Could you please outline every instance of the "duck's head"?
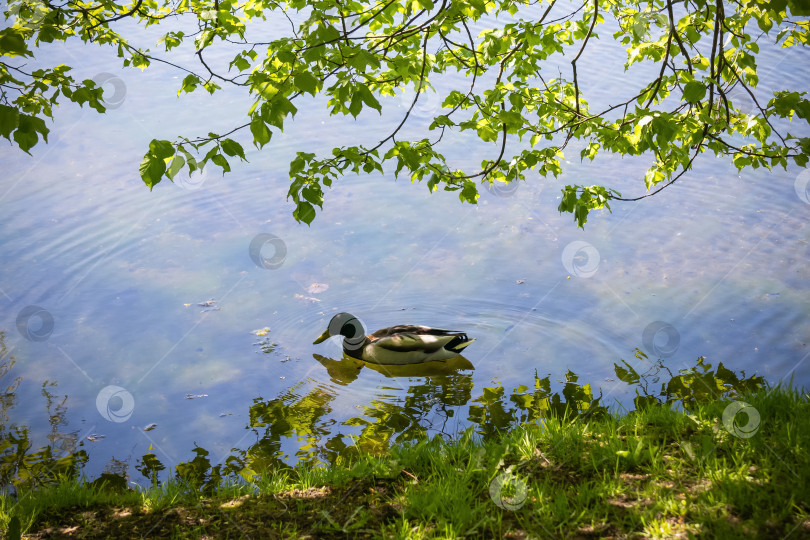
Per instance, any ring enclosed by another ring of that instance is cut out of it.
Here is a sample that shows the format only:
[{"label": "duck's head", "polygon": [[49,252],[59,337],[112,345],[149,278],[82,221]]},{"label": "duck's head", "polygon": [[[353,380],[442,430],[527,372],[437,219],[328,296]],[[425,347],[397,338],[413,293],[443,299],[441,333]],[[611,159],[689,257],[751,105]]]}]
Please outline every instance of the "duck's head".
[{"label": "duck's head", "polygon": [[344,348],[357,348],[362,346],[366,338],[364,327],[360,321],[351,314],[343,312],[335,315],[331,320],[326,331],[324,331],[312,344],[318,344],[333,336],[340,335],[344,336]]}]

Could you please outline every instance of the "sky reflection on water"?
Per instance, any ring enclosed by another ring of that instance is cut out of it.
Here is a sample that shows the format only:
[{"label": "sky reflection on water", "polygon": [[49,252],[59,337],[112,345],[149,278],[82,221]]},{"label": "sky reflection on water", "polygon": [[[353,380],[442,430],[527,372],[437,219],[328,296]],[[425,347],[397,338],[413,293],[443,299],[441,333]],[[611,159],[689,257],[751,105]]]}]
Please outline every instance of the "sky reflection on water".
[{"label": "sky reflection on water", "polygon": [[[561,178],[521,183],[513,193],[482,192],[478,206],[462,205],[453,193],[429,194],[425,187],[387,176],[345,177],[327,192],[324,210],[310,227],[294,223],[286,196],[288,162],[296,150],[325,151],[355,135],[366,141],[400,111],[392,100],[390,116],[363,115],[348,136],[345,123],[303,107],[294,124],[263,152],[254,151],[224,179],[213,169],[204,177],[177,184],[163,182],[150,193],[137,176],[138,164],[150,138],[196,133],[204,116],[206,130],[232,125],[246,99],[230,95],[216,101],[197,94],[175,100],[172,79],[159,69],[141,74],[120,71],[113,57],[80,57],[77,49],[54,49],[53,53],[89,75],[112,72],[126,83],[125,101],[105,116],[74,109],[58,111],[51,144],[33,149],[33,158],[7,146],[2,152],[5,171],[0,197],[1,251],[0,298],[8,343],[18,360],[14,375],[22,377],[11,422],[28,424],[42,445],[50,428],[40,392],[44,381],[55,381],[66,400],[68,424],[81,440],[99,434],[105,437],[85,445],[90,451],[89,474],[98,473],[110,459],[140,457],[151,446],[161,449],[166,463],[186,460],[195,442],[220,456],[246,443],[245,426],[254,400],[319,388],[333,397],[331,408],[340,416],[385,399],[399,400],[414,378],[397,381],[366,368],[349,384],[337,384],[313,353],[340,358],[337,344],[325,353],[310,345],[336,311],[351,311],[371,330],[404,322],[463,330],[478,339],[465,353],[476,369],[466,376],[477,389],[498,382],[508,388],[532,382],[535,371],[558,380],[569,369],[619,401],[633,398],[628,388],[611,381],[614,363],[632,358],[648,327],[661,321],[675,330],[652,339],[673,371],[693,364],[700,354],[776,382],[791,377],[798,386],[810,382],[808,232],[809,203],[802,170],[738,172],[707,155],[676,185],[648,201],[614,205],[613,212],[594,212],[583,232],[556,210],[561,185],[603,183],[628,193],[639,193],[640,162],[609,156],[581,164],[573,148]],[[53,332],[43,341],[25,339],[17,330],[18,315],[28,306],[41,306],[54,318]],[[282,264],[272,269],[255,265],[248,248],[259,234],[275,234],[287,249]],[[121,422],[105,419],[97,404],[99,393],[112,386],[127,390],[132,402],[116,396],[115,410],[131,405],[131,415]],[[810,63],[790,63],[791,69],[770,68],[762,77],[786,76],[808,87]],[[457,144],[448,154],[465,164],[483,148]],[[268,348],[251,331],[269,327]],[[565,254],[574,241],[584,248]]]}]

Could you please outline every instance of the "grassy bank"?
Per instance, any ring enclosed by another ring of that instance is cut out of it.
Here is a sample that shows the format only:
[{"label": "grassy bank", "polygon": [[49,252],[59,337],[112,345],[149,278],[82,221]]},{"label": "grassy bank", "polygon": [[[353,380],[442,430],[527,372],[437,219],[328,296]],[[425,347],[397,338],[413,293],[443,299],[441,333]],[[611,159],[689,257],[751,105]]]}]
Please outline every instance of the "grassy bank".
[{"label": "grassy bank", "polygon": [[470,432],[450,443],[438,438],[395,448],[383,456],[359,455],[339,460],[330,467],[301,466],[276,470],[249,483],[233,481],[203,490],[175,480],[141,492],[107,479],[90,483],[66,481],[52,487],[0,498],[0,525],[9,537],[15,537],[18,524],[24,537],[127,538],[136,537],[289,538],[320,537],[452,538],[465,536],[487,538],[648,538],[707,537],[810,538],[810,406],[807,393],[781,388],[696,405],[688,412],[653,405],[630,413],[612,413],[598,418],[567,420],[554,419],[520,426],[484,443]]}]

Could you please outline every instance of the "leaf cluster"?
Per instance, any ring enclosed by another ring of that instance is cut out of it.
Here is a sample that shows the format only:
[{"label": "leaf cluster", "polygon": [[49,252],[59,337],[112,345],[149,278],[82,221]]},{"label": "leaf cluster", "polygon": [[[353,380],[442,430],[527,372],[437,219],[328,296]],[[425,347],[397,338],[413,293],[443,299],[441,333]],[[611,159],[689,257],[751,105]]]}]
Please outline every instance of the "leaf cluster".
[{"label": "leaf cluster", "polygon": [[[369,112],[381,114],[386,99],[414,91],[413,101],[381,140],[336,147],[326,156],[300,151],[290,164],[290,197],[295,204],[294,218],[310,224],[323,204],[325,189],[347,174],[384,173],[392,164],[395,175],[426,183],[430,191],[456,191],[461,201],[475,204],[481,183],[523,181],[540,176],[558,176],[568,144],[577,140],[584,160],[606,153],[647,158],[643,195],[624,196],[607,186],[565,185],[558,210],[571,213],[581,228],[592,210],[610,207],[609,202],[637,200],[656,194],[686,174],[706,151],[727,159],[739,169],[807,164],[810,138],[782,131],[786,120],[805,128],[810,119],[810,102],[804,89],[780,88],[767,97],[757,92],[760,44],[770,47],[807,47],[809,28],[807,7],[797,0],[741,0],[734,2],[652,0],[641,5],[623,0],[588,0],[573,4],[511,0],[459,2],[425,0],[363,1],[181,0],[136,0],[126,5],[110,2],[12,0],[5,15],[15,23],[0,32],[0,133],[26,151],[48,136],[44,120],[63,99],[105,112],[101,91],[92,81],[73,81],[68,65],[27,72],[22,61],[34,55],[39,44],[72,39],[114,47],[125,66],[145,69],[157,61],[182,74],[178,95],[203,90],[213,94],[230,85],[240,88],[254,99],[243,120],[226,133],[152,140],[140,166],[141,177],[149,188],[187,168],[189,175],[212,162],[228,173],[232,158],[246,159],[244,143],[262,149],[293,119],[301,103],[320,95],[329,115],[346,117],[349,124]],[[626,69],[638,63],[655,67],[656,76],[612,99],[612,105],[593,111],[588,98],[599,89],[584,87],[578,70],[585,57],[593,54],[600,30],[609,22],[618,28],[612,36],[626,48]],[[465,83],[441,96],[442,109],[433,116],[425,137],[407,141],[401,134],[415,107],[433,88],[437,76],[460,75]],[[468,135],[489,152],[474,171],[469,163],[449,164],[445,148]],[[148,27],[154,25],[167,30],[158,42],[163,54],[131,44],[123,19]],[[190,50],[198,64],[177,65],[171,51]],[[268,35],[265,21],[287,19],[289,30]],[[216,65],[211,50],[237,50],[227,65]],[[490,24],[501,15],[510,15],[506,23]],[[475,35],[472,25],[484,27]]]}]

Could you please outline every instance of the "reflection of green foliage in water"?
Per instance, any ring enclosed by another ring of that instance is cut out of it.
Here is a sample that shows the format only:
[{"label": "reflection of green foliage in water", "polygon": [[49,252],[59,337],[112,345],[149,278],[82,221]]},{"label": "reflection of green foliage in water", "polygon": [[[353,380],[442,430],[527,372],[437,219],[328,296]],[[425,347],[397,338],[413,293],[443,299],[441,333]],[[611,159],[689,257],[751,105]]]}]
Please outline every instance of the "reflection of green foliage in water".
[{"label": "reflection of green foliage in water", "polygon": [[441,419],[441,428],[436,430],[446,435],[447,423],[454,415],[454,409],[447,407],[464,406],[470,399],[473,387],[471,375],[456,374],[430,377],[426,377],[424,383],[410,386],[400,404],[377,400],[362,408],[362,412],[365,417],[357,416],[348,420],[345,425],[362,427],[360,435],[356,437],[353,450],[376,454],[385,450],[393,443],[400,444],[422,440],[427,437],[429,429],[437,427],[437,420]]},{"label": "reflection of green foliage in water", "polygon": [[534,376],[534,392],[528,392],[529,387],[520,385],[514,389],[509,399],[515,406],[511,407],[504,401],[504,387],[484,388],[482,396],[473,401],[479,404],[470,407],[470,420],[478,426],[479,433],[487,440],[517,424],[531,422],[547,418],[573,419],[581,415],[590,417],[596,414],[604,414],[607,410],[599,404],[602,397],[594,398],[590,384],[577,385],[578,376],[567,370],[564,385],[560,393],[552,392],[550,376],[542,377]]},{"label": "reflection of green foliage in water", "polygon": [[[433,416],[442,419],[441,431],[444,432],[446,421],[454,415],[447,407],[466,405],[470,398],[473,384],[470,375],[427,376],[422,383],[409,386],[404,397],[398,402],[389,402],[379,397],[361,408],[362,415],[349,418],[341,422],[329,417],[332,410],[330,404],[335,396],[317,387],[301,397],[295,392],[302,387],[303,383],[291,388],[278,398],[267,401],[257,397],[250,409],[250,427],[257,431],[258,442],[245,451],[237,451],[238,458],[230,465],[242,464],[254,472],[264,471],[282,465],[285,455],[281,449],[282,439],[295,437],[302,442],[296,453],[297,460],[308,463],[321,462],[333,463],[339,456],[346,456],[359,451],[377,453],[388,448],[390,444],[421,440],[433,425]],[[338,425],[361,430],[358,435],[346,435],[334,428]],[[346,438],[353,439],[347,444]],[[257,428],[264,428],[262,433]]]},{"label": "reflection of green foliage in water", "polygon": [[[637,386],[634,404],[637,410],[656,405],[681,403],[685,409],[692,410],[699,404],[722,398],[735,398],[741,394],[754,391],[765,386],[764,378],[754,375],[746,379],[744,370],[739,377],[720,362],[715,370],[711,370],[712,365],[705,363],[705,357],[699,357],[694,367],[680,370],[676,376],[659,359],[643,373],[639,373],[632,365],[622,359],[623,366],[614,363],[614,370],[618,378],[628,384]],[[649,390],[650,384],[657,384],[660,380],[659,372],[666,371],[669,377],[666,381],[661,383],[661,388],[657,395]],[[635,357],[642,362],[648,361],[648,356],[636,348]]]},{"label": "reflection of green foliage in water", "polygon": [[88,456],[84,450],[76,451],[77,433],[61,433],[59,427],[66,424],[66,396],[60,402],[49,389],[54,383],[44,382],[41,391],[46,400],[46,409],[51,427],[47,438],[50,444],[32,452],[33,443],[27,426],[20,426],[9,422],[9,411],[16,405],[16,394],[22,381],[20,376],[9,382],[4,380],[15,364],[15,358],[9,354],[5,341],[5,331],[0,331],[0,384],[7,385],[0,395],[0,485],[11,486],[17,491],[34,488],[56,482],[60,478],[77,477],[80,469],[86,463]]},{"label": "reflection of green foliage in water", "polygon": [[222,481],[221,466],[219,465],[212,467],[208,456],[209,452],[203,448],[195,447],[194,451],[196,456],[192,461],[178,464],[176,468],[176,477],[195,489],[205,494],[209,494],[215,491]]},{"label": "reflection of green foliage in water", "polygon": [[[282,445],[299,442],[294,459],[307,467],[321,463],[331,463],[363,453],[382,454],[393,444],[399,445],[429,440],[431,431],[452,438],[459,428],[469,426],[483,439],[493,439],[516,425],[541,422],[553,418],[567,423],[582,422],[608,413],[601,396],[595,397],[591,385],[579,383],[577,375],[568,370],[558,392],[549,377],[534,375],[533,388],[520,384],[508,394],[502,386],[483,387],[474,398],[472,375],[456,373],[403,377],[409,384],[402,395],[393,400],[378,396],[360,408],[360,414],[342,420],[335,418],[332,403],[336,395],[318,386],[299,396],[307,380],[296,384],[274,399],[256,398],[250,409],[249,427],[256,435],[256,442],[245,449],[234,449],[224,463],[212,464],[207,449],[194,447],[195,458],[175,467],[175,477],[194,491],[211,494],[227,478],[249,482],[259,475],[290,468]],[[634,361],[613,365],[617,378],[636,388],[635,409],[681,406],[687,409],[720,398],[732,399],[744,392],[763,388],[766,382],[760,377],[738,376],[720,363],[715,370],[700,357],[693,368],[681,370],[676,376],[659,360],[653,363],[638,349]],[[52,425],[49,446],[31,454],[27,428],[8,424],[8,410],[13,406],[20,379],[14,379],[0,398],[0,481],[13,484],[17,489],[37,486],[61,475],[76,476],[87,459],[85,451],[75,451],[75,436],[60,434],[57,427],[65,421],[65,401],[55,400],[45,384],[43,388]],[[165,467],[153,453],[147,453],[135,467],[156,486]],[[0,332],[0,378],[5,377],[13,366],[13,359],[8,356]],[[463,407],[468,407],[465,426],[456,416]],[[61,450],[68,454],[57,458],[53,452]],[[350,384],[354,376],[342,379],[342,384]],[[660,390],[649,390],[660,382]]]},{"label": "reflection of green foliage in water", "polygon": [[[329,435],[334,421],[323,420],[332,412],[329,403],[335,397],[317,387],[301,398],[295,392],[303,386],[303,381],[291,387],[278,398],[270,400],[256,398],[250,409],[249,428],[254,430],[258,442],[246,449],[234,449],[225,462],[224,469],[225,474],[242,478],[249,481],[257,474],[288,466],[284,462],[285,455],[281,447],[284,440],[290,440],[294,437],[303,443],[295,454],[300,462],[312,462],[330,453],[338,434],[324,444],[317,444]],[[182,470],[186,481],[193,470],[199,484],[200,478],[200,469],[207,459],[197,447],[196,465],[183,469],[184,464],[178,465],[178,474]],[[212,471],[212,477],[220,475],[220,467],[218,464]]]},{"label": "reflection of green foliage in water", "polygon": [[159,475],[160,471],[165,470],[165,466],[158,460],[154,453],[149,452],[142,457],[140,462],[135,468],[141,472],[144,477],[148,478],[153,486],[157,486],[159,482]]},{"label": "reflection of green foliage in water", "polygon": [[[288,466],[283,463],[282,439],[295,437],[303,442],[296,455],[299,462],[312,464],[320,461],[331,463],[359,452],[376,454],[385,452],[392,444],[401,444],[426,440],[431,429],[449,437],[448,426],[457,408],[469,405],[467,421],[483,439],[492,439],[514,426],[554,418],[569,422],[581,422],[608,414],[600,393],[596,398],[590,384],[580,384],[576,373],[567,371],[560,391],[553,391],[550,377],[534,376],[533,389],[520,384],[508,395],[502,386],[484,387],[474,399],[472,376],[463,374],[428,376],[407,387],[405,394],[397,403],[378,398],[360,409],[362,414],[347,419],[340,423],[328,416],[333,395],[317,388],[302,397],[295,395],[301,383],[271,402],[257,399],[251,409],[251,428],[264,427],[264,433],[258,433],[258,442],[246,450],[236,450],[225,470],[247,479],[257,473]],[[719,398],[733,398],[743,392],[765,387],[762,377],[739,377],[721,364],[713,371],[701,356],[693,367],[672,375],[660,360],[651,363],[641,350],[636,350],[637,368],[625,361],[613,367],[618,378],[636,388],[636,408],[656,406],[668,407],[679,404],[687,408]],[[660,380],[657,374],[666,369],[671,378],[661,384],[660,393],[650,393],[649,387]],[[336,426],[360,429],[360,433],[351,436],[351,445]]]}]

